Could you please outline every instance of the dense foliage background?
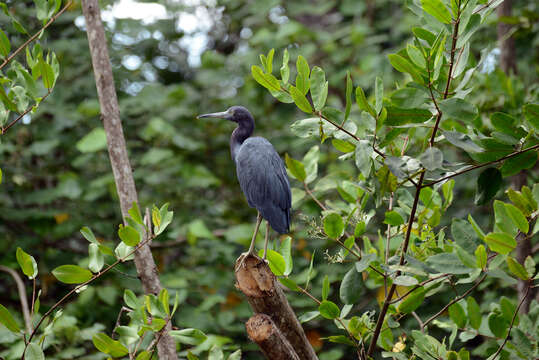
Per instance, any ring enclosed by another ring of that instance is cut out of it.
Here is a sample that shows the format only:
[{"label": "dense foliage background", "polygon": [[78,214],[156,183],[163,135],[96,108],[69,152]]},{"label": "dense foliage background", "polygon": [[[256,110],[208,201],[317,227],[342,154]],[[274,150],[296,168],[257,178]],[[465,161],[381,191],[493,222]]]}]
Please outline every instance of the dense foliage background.
[{"label": "dense foliage background", "polygon": [[[114,1],[102,1],[124,127],[142,207],[168,202],[175,218],[167,231],[151,244],[166,289],[180,294],[180,305],[174,320],[174,326],[199,328],[211,337],[192,352],[201,354],[215,343],[226,344],[225,349],[242,349],[245,358],[258,358],[257,348],[245,338],[244,321],[252,314],[241,294],[234,289],[233,261],[248,245],[256,214],[246,203],[237,182],[227,142],[234,126],[226,121],[196,120],[197,114],[224,110],[231,105],[245,105],[256,117],[256,134],[268,138],[279,152],[301,160],[307,152],[318,159],[316,182],[312,183],[313,192],[333,207],[341,207],[343,193],[330,184],[337,180],[357,180],[358,169],[339,159],[341,155],[329,141],[317,144],[289,126],[305,116],[292,104],[281,104],[251,78],[251,65],[259,63],[259,55],[275,48],[278,65],[285,48],[294,62],[300,53],[312,64],[324,68],[329,84],[328,105],[345,107],[346,72],[372,99],[376,75],[382,79],[386,92],[401,87],[405,76],[392,68],[386,54],[399,52],[412,38],[411,28],[417,25],[417,14],[406,6],[416,1],[375,0],[287,1],[196,0],[190,1],[161,0],[138,3],[162,11],[161,16],[148,18],[149,8],[143,8],[134,18],[121,13]],[[78,230],[89,225],[100,241],[113,242],[121,216],[106,149],[84,24],[79,5],[75,3],[38,39],[42,46],[55,52],[62,70],[53,92],[38,109],[0,138],[0,166],[4,175],[0,190],[0,264],[17,269],[16,252],[17,246],[32,254],[38,261],[42,308],[50,306],[68,290],[49,273],[57,266],[68,263],[88,264],[87,242]],[[513,1],[513,16],[503,20],[513,25],[518,73],[509,77],[498,67],[497,12],[492,12],[470,42],[470,63],[481,64],[472,77],[473,90],[466,98],[486,114],[501,110],[520,116],[522,104],[539,102],[539,8],[533,1]],[[68,304],[47,339],[47,359],[104,359],[90,340],[97,331],[111,332],[121,307],[124,287],[142,293],[133,266],[128,262],[81,293]],[[333,260],[340,247],[321,234],[320,207],[301,192],[302,184],[294,181],[292,236],[295,280],[304,283],[310,261],[314,255],[313,293],[320,297],[325,274],[331,283],[341,279],[348,269]],[[477,172],[461,176],[453,189],[455,202],[440,221],[440,227],[450,226],[452,217],[465,218],[470,212],[483,230],[494,226],[492,199],[480,206],[474,206]],[[332,322],[319,317],[304,324],[309,339],[324,360],[357,358],[351,348],[322,339],[339,331]],[[485,310],[504,295],[515,306],[518,297],[506,278],[482,283],[477,300]],[[41,28],[32,1],[10,0],[3,1],[31,33]],[[378,310],[383,297],[383,288],[367,281],[355,311]],[[19,356],[24,345],[0,325],[0,356],[10,360]],[[11,278],[0,272],[0,303],[11,309],[19,309],[18,296]],[[373,212],[366,234],[375,244],[384,230],[384,211]],[[290,292],[288,297],[298,316],[315,309],[309,297]],[[423,305],[421,312],[433,314],[455,296],[450,290]],[[7,33],[14,48],[28,38],[16,32],[6,16],[0,15],[0,27]],[[454,162],[470,160],[459,148],[446,146],[444,156]],[[487,343],[483,337],[456,339],[471,350]],[[532,187],[539,173],[534,168],[527,170],[523,181]],[[479,132],[491,128],[487,115],[473,123]],[[357,122],[361,119],[359,107],[353,106],[350,118]],[[339,301],[338,281],[331,289],[330,298]],[[403,328],[417,326],[411,316],[402,322]],[[508,201],[502,190],[494,197]],[[513,178],[503,178],[506,190]],[[440,328],[437,338],[450,334]]]}]

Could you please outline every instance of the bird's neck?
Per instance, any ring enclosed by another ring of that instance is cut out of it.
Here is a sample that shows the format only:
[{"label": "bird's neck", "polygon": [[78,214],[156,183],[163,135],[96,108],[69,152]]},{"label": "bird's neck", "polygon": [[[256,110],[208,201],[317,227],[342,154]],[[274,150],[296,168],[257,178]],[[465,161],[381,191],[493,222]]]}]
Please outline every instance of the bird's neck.
[{"label": "bird's neck", "polygon": [[245,123],[240,123],[238,127],[234,130],[231,136],[230,142],[230,146],[232,158],[235,160],[240,147],[247,138],[251,136],[254,130],[254,122],[249,122]]}]

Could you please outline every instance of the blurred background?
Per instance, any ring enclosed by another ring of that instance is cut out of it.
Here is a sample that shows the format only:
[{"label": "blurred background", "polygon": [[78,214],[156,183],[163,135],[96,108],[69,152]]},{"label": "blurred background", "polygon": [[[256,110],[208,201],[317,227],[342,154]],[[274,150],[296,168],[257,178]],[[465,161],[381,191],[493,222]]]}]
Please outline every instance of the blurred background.
[{"label": "blurred background", "polygon": [[[386,54],[398,51],[411,37],[418,18],[407,7],[407,0],[303,0],[291,1],[269,0],[122,0],[101,2],[124,126],[141,206],[168,203],[174,212],[174,222],[152,245],[164,287],[181,295],[181,303],[173,324],[179,327],[196,327],[213,336],[211,340],[234,349],[241,347],[247,360],[259,358],[256,347],[247,340],[243,322],[252,314],[241,294],[234,289],[233,265],[236,258],[248,245],[257,212],[247,206],[236,179],[235,169],[229,153],[228,140],[234,124],[221,120],[196,120],[196,114],[226,110],[231,105],[244,105],[253,113],[257,126],[255,133],[269,139],[280,154],[300,158],[314,145],[320,146],[319,178],[355,179],[358,171],[337,159],[339,155],[331,146],[293,135],[289,125],[303,117],[293,104],[281,104],[251,78],[250,66],[259,62],[258,55],[276,49],[274,69],[279,69],[283,50],[288,49],[292,63],[300,53],[310,62],[325,69],[330,85],[328,104],[344,107],[346,70],[350,71],[355,85],[361,85],[369,97],[376,75],[383,78],[386,89],[394,89],[405,77],[391,68]],[[106,149],[83,18],[79,4],[75,3],[39,40],[44,48],[56,51],[62,70],[54,93],[31,115],[0,139],[0,163],[5,177],[0,189],[0,264],[17,269],[15,251],[18,245],[38,260],[42,308],[48,308],[69,289],[56,281],[49,271],[65,263],[87,264],[87,244],[78,229],[88,225],[102,241],[116,242],[117,225],[121,222],[120,210]],[[474,75],[475,89],[468,100],[488,111],[504,105],[519,109],[526,99],[537,98],[539,66],[538,3],[531,1],[513,1],[513,14],[506,19],[513,24],[516,66],[520,77],[509,79],[500,69],[496,27],[498,19],[495,11],[473,38],[471,51],[475,62],[483,61],[482,72]],[[132,264],[126,264],[74,298],[67,306],[50,339],[56,348],[52,358],[100,359],[89,339],[97,331],[111,332],[122,303],[122,287],[142,293]],[[312,291],[319,295],[323,274],[333,279],[341,278],[345,268],[326,259],[338,249],[305,229],[319,221],[319,209],[314,202],[295,197],[292,228],[295,278],[301,282],[315,250],[316,275]],[[304,324],[308,336],[323,360],[356,358],[350,348],[321,339],[337,332],[334,323],[319,318]],[[7,5],[32,33],[40,28],[32,1],[6,0]],[[471,206],[458,206],[464,217],[473,205],[474,174],[457,181],[455,197]],[[0,303],[18,310],[18,298],[11,278],[0,273]],[[16,352],[15,339],[4,329],[0,329],[0,356],[10,360]],[[299,316],[315,308],[311,300],[295,293],[288,296]],[[378,289],[366,287],[362,311],[377,308]],[[338,192],[326,189],[322,180],[314,184],[317,196],[338,202]],[[0,25],[7,31],[14,46],[27,40],[15,33],[1,16]],[[490,225],[489,208],[477,208],[474,217],[484,226]],[[376,216],[367,231],[376,238],[383,216]],[[486,297],[500,297],[500,292],[484,293]],[[456,152],[447,156],[457,160],[461,155]],[[351,116],[360,117],[355,104]]]}]

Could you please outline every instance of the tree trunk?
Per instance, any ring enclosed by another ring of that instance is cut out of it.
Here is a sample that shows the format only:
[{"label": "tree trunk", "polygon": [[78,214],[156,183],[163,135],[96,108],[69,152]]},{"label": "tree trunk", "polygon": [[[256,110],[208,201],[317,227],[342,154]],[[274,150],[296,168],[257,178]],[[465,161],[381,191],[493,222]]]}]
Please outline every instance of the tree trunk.
[{"label": "tree trunk", "polygon": [[267,360],[300,360],[299,356],[297,355],[292,346],[275,325],[269,316],[265,314],[255,314],[246,322],[246,329],[250,339],[259,345]]},{"label": "tree trunk", "polygon": [[500,51],[500,68],[508,75],[517,73],[514,38],[510,34],[512,26],[504,22],[502,18],[512,16],[512,0],[505,0],[497,9],[498,20],[497,30],[498,44]]},{"label": "tree trunk", "polygon": [[318,360],[315,352],[308,340],[294,312],[288,302],[275,277],[266,263],[261,258],[253,256],[248,256],[244,261],[242,265],[238,266],[239,262],[236,262],[236,287],[244,293],[255,314],[265,314],[269,316],[280,332],[290,343],[301,360]]},{"label": "tree trunk", "polygon": [[[121,122],[118,103],[104,29],[101,21],[98,0],[82,0],[82,6],[85,19],[96,84],[101,110],[101,116],[106,133],[108,150],[123,218],[128,217],[128,210],[134,203],[138,203],[137,194],[128,155]],[[145,293],[158,294],[162,288],[155,263],[147,243],[136,252],[134,262]],[[177,359],[175,342],[168,333],[172,327],[169,321],[167,327],[157,346],[159,358],[166,360],[173,360]]]}]

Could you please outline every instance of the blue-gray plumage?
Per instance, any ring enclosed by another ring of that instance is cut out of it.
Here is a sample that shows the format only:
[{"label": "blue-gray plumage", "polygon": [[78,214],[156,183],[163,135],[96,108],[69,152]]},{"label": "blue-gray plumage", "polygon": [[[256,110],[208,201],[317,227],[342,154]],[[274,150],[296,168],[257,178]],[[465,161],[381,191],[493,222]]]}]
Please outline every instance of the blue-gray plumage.
[{"label": "blue-gray plumage", "polygon": [[[230,147],[232,158],[236,165],[236,171],[240,186],[247,199],[249,206],[258,209],[257,222],[249,251],[252,255],[254,249],[254,243],[262,217],[276,231],[281,234],[289,232],[290,222],[291,194],[290,186],[284,163],[270,142],[263,137],[250,137],[254,130],[254,119],[246,108],[239,106],[233,106],[224,112],[201,115],[197,118],[223,118],[239,123],[230,138]],[[268,239],[268,229],[266,229],[266,238],[264,254],[265,259]]]}]

